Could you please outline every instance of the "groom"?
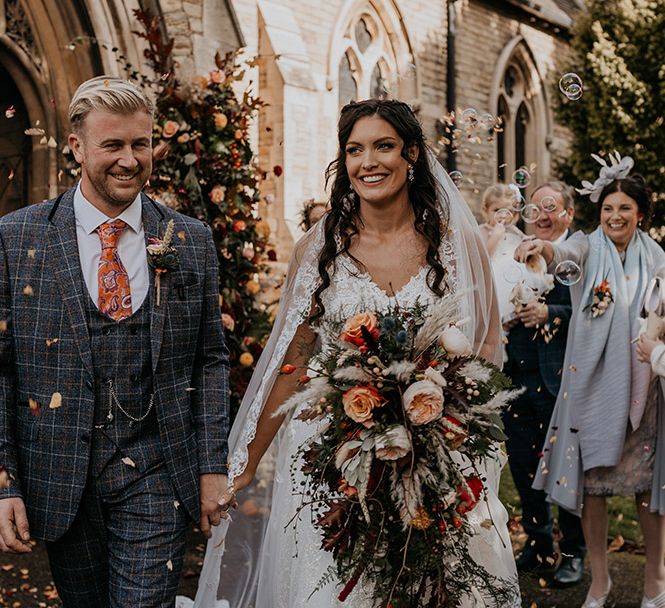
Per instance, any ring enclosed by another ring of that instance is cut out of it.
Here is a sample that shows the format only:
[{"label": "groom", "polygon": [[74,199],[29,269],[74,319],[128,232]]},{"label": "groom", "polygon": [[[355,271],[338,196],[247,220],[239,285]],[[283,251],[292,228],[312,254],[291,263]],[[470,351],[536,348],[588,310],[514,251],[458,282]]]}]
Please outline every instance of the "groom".
[{"label": "groom", "polygon": [[82,171],[78,186],[43,204],[29,206],[0,219],[0,463],[8,472],[12,483],[0,491],[0,551],[29,553],[31,536],[45,540],[54,579],[65,608],[173,607],[190,520],[198,520],[205,535],[225,515],[219,501],[228,503],[226,480],[228,413],[228,360],[219,312],[217,255],[209,228],[199,221],[181,215],[149,199],[141,191],[151,172],[152,103],[138,88],[118,78],[104,76],[82,83],[68,108],[72,131],[68,143]]}]

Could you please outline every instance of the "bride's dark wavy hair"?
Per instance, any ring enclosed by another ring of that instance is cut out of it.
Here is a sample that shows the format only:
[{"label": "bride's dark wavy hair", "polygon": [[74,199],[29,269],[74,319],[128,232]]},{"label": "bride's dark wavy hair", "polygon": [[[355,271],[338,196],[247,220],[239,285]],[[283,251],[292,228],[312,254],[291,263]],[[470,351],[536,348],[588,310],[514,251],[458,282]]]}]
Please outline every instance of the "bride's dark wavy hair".
[{"label": "bride's dark wavy hair", "polygon": [[[355,124],[360,118],[376,116],[388,122],[404,142],[401,155],[413,168],[414,180],[407,181],[409,200],[414,212],[414,228],[428,243],[426,259],[430,269],[427,276],[428,287],[437,295],[442,296],[446,288],[446,271],[440,259],[439,250],[444,235],[448,230],[449,210],[448,200],[443,200],[441,207],[437,200],[435,180],[428,164],[426,144],[422,128],[412,109],[406,103],[395,100],[372,100],[348,103],[342,108],[338,126],[338,137],[339,149],[337,158],[330,163],[326,171],[326,188],[333,179],[330,201],[330,210],[325,219],[324,229],[325,239],[318,261],[318,270],[321,281],[314,294],[317,311],[311,319],[316,319],[323,315],[324,311],[321,295],[331,284],[329,272],[332,263],[340,254],[346,254],[362,267],[361,263],[349,253],[352,237],[358,234],[362,224],[359,214],[359,196],[350,196],[351,184],[346,168],[346,145]],[[415,145],[418,149],[417,161],[413,161],[407,151]],[[336,244],[336,234],[341,240],[341,250]]]}]

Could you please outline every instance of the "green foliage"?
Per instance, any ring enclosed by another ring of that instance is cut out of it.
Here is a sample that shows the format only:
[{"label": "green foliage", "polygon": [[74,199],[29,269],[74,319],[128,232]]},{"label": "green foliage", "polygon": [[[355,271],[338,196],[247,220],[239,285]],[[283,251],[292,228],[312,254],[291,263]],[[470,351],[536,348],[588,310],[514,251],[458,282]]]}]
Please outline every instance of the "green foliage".
[{"label": "green foliage", "polygon": [[146,13],[134,11],[144,30],[135,33],[147,42],[146,56],[155,78],[135,77],[143,86],[150,86],[156,93],[156,112],[153,130],[154,159],[150,187],[152,195],[161,202],[183,213],[206,222],[212,229],[219,260],[220,301],[230,353],[231,375],[230,381],[232,415],[236,412],[270,329],[271,322],[266,305],[257,301],[260,275],[266,272],[265,261],[277,259],[275,252],[269,248],[270,226],[258,217],[260,171],[253,161],[253,155],[248,136],[248,129],[262,102],[247,91],[239,98],[233,87],[242,77],[243,68],[235,52],[215,57],[215,69],[207,76],[195,76],[187,89],[181,86],[172,69],[172,41],[164,42],[159,20]]},{"label": "green foliage", "polygon": [[[590,157],[591,152],[605,157],[615,149],[623,156],[630,155],[635,159],[634,173],[641,173],[654,193],[655,211],[653,226],[658,227],[664,225],[665,179],[665,139],[663,132],[663,118],[665,114],[665,46],[662,41],[665,28],[665,0],[588,0],[585,11],[578,15],[572,38],[573,61],[559,65],[559,73],[575,72],[583,79],[584,93],[580,101],[570,101],[557,90],[554,96],[555,111],[560,122],[569,128],[572,136],[569,154],[558,162],[560,177],[569,183],[579,185],[583,178],[593,182],[598,174],[599,166]],[[576,218],[578,225],[589,228],[597,224],[597,206],[586,198],[578,207]]]}]

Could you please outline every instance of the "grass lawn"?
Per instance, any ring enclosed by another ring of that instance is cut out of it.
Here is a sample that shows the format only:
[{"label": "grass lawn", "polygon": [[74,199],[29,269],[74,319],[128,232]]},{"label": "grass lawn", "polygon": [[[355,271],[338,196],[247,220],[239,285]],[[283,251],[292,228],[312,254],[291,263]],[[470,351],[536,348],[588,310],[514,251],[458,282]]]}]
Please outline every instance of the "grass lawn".
[{"label": "grass lawn", "polygon": [[[619,535],[626,541],[639,546],[643,545],[643,539],[637,519],[637,513],[634,498],[630,497],[613,497],[608,500],[609,522],[609,530],[608,535],[610,539],[615,539]],[[511,518],[521,516],[520,500],[511,475],[508,465],[503,468],[500,489],[500,499],[506,507]]]}]

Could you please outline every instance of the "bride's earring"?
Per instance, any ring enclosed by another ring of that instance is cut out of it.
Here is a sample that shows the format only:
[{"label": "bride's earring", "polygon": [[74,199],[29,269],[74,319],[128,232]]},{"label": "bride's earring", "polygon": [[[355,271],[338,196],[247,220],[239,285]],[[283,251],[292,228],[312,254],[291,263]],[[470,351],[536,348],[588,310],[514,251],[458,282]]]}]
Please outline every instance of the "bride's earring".
[{"label": "bride's earring", "polygon": [[414,169],[413,165],[409,165],[408,172],[408,179],[409,183],[413,183],[414,179],[415,179],[414,174]]}]

